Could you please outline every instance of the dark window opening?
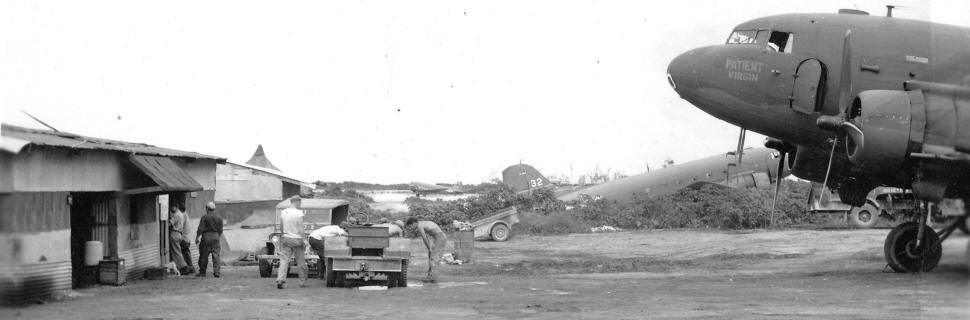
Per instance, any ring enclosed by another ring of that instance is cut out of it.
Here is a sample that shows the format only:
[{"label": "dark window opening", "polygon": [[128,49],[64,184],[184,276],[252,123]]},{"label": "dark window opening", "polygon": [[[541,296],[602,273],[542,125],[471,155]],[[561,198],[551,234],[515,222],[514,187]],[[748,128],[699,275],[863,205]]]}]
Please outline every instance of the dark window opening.
[{"label": "dark window opening", "polygon": [[794,39],[793,34],[786,32],[772,31],[768,41],[768,47],[777,52],[788,53],[792,52]]}]

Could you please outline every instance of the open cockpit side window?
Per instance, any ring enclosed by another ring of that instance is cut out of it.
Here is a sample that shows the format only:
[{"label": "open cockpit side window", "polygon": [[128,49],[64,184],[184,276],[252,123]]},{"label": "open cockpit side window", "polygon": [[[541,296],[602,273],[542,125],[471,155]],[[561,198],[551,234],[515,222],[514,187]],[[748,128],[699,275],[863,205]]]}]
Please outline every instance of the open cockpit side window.
[{"label": "open cockpit side window", "polygon": [[793,49],[794,37],[792,33],[779,31],[772,31],[767,44],[770,49],[777,52],[787,53],[791,53]]}]

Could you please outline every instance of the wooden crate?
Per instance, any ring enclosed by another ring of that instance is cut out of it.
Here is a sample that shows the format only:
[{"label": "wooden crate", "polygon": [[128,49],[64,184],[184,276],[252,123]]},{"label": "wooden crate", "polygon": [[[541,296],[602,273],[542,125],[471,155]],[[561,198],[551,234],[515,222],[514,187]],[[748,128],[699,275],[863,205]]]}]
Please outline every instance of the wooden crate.
[{"label": "wooden crate", "polygon": [[348,227],[347,229],[349,237],[349,246],[353,249],[380,249],[387,248],[389,245],[388,227]]},{"label": "wooden crate", "polygon": [[99,264],[99,281],[101,284],[105,284],[118,286],[126,284],[127,275],[125,261],[124,259],[119,259],[117,260],[102,260]]},{"label": "wooden crate", "polygon": [[467,263],[472,261],[472,256],[474,249],[474,231],[469,230],[467,231],[460,231],[456,232],[454,245],[455,249],[455,259],[460,260]]}]

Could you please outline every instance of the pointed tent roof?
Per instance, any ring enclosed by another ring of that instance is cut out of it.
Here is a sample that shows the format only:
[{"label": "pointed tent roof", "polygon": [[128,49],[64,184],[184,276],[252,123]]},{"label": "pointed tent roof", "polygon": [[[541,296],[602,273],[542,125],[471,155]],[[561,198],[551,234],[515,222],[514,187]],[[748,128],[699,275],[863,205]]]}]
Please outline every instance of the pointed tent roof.
[{"label": "pointed tent roof", "polygon": [[253,155],[246,163],[246,164],[250,165],[269,169],[277,171],[282,171],[274,166],[270,161],[265,155],[263,148],[260,143]]}]

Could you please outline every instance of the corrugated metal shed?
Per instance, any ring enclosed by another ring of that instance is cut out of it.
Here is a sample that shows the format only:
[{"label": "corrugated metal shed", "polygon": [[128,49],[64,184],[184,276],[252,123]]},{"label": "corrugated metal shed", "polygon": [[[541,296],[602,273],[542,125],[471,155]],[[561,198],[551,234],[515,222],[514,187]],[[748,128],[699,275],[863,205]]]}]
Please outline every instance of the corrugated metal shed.
[{"label": "corrugated metal shed", "polygon": [[[32,145],[44,146],[63,147],[75,149],[103,150],[123,152],[135,154],[202,159],[211,159],[224,162],[225,158],[192,152],[169,149],[142,143],[136,143],[89,137],[60,131],[56,132],[52,131],[26,128],[4,124],[0,124],[0,134],[4,140],[11,138],[28,142]],[[9,149],[15,149],[16,144]]]},{"label": "corrugated metal shed", "polygon": [[134,165],[140,169],[155,182],[162,191],[199,191],[204,188],[193,178],[181,169],[169,158],[155,156],[131,155],[129,158]]}]

